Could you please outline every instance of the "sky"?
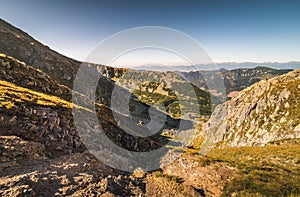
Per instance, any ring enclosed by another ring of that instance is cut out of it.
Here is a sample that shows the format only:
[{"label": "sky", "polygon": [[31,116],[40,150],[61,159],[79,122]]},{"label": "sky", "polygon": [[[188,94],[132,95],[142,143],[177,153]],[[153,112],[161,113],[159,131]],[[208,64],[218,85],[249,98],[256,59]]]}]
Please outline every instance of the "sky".
[{"label": "sky", "polygon": [[[300,1],[295,0],[277,1],[260,0],[244,1],[237,0],[177,1],[166,0],[162,1],[156,0],[148,1],[127,0],[129,1],[103,0],[96,1],[88,0],[59,0],[46,1],[34,0],[1,0],[0,17],[10,23],[26,32],[39,41],[62,54],[75,59],[84,61],[91,51],[103,40],[112,35],[130,28],[145,26],[160,26],[175,29],[184,33],[197,40],[210,56],[214,62],[279,62],[300,61]],[[171,56],[163,55],[153,58],[155,53],[138,52],[121,58],[116,64],[147,64],[154,60],[161,63],[174,64],[183,64],[179,61],[170,61]],[[127,59],[136,59],[141,61],[131,62]]]}]

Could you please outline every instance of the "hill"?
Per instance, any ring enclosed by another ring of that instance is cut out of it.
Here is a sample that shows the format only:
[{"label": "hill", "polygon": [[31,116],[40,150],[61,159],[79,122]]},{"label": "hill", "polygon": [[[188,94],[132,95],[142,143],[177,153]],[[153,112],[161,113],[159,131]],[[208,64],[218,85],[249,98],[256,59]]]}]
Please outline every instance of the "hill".
[{"label": "hill", "polygon": [[31,36],[19,29],[0,19],[0,52],[6,54],[26,63],[28,65],[32,65],[33,67],[41,70],[47,74],[53,79],[71,88],[73,84],[72,83],[77,72],[80,62],[66,57],[50,49],[49,47],[45,46],[31,37]]},{"label": "hill", "polygon": [[286,139],[300,138],[300,134],[299,100],[300,80],[300,70],[296,70],[268,80],[264,80],[257,83],[244,90],[235,98],[217,107],[207,124],[207,128],[204,135],[209,136],[208,138],[219,146],[228,146],[232,147],[245,146],[261,146],[271,142]]}]

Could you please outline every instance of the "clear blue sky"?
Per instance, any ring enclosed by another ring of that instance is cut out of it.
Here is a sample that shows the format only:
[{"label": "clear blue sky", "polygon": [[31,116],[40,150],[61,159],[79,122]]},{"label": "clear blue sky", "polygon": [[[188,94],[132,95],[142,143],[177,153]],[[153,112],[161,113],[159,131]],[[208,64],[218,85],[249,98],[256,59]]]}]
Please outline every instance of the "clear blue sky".
[{"label": "clear blue sky", "polygon": [[82,61],[100,41],[111,35],[123,30],[139,26],[163,26],[173,28],[188,34],[198,40],[216,62],[234,61],[238,62],[249,61],[262,62],[271,61],[286,62],[300,59],[300,1],[294,0],[280,1],[254,0],[246,2],[242,0],[232,1],[228,0],[186,1],[160,1],[156,0],[150,1],[121,1],[109,0],[89,1],[53,0],[49,1],[33,0],[1,0],[0,17],[25,31],[38,40],[63,54]]}]

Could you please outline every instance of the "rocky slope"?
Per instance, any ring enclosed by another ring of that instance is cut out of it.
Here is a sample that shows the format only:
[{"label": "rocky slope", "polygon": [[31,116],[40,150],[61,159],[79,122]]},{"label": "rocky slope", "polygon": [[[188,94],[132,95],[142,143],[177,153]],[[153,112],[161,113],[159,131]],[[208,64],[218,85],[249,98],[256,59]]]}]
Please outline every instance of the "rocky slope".
[{"label": "rocky slope", "polygon": [[[73,73],[73,60],[63,57],[40,44],[23,32],[14,28],[1,20],[2,41],[1,50],[8,54],[14,54],[26,62],[33,63],[32,67],[23,62],[4,54],[0,54],[0,186],[0,196],[7,196],[74,195],[84,194],[89,195],[102,195],[106,196],[121,195],[151,196],[200,195],[198,191],[187,182],[184,186],[168,175],[158,176],[151,174],[139,173],[135,174],[117,170],[103,164],[92,155],[88,153],[75,128],[72,112],[73,107],[87,110],[80,106],[76,106],[70,102],[72,93],[77,95],[69,88],[72,84],[72,78],[66,77],[63,73]],[[104,70],[103,78],[100,78],[96,99],[101,104],[95,103],[100,124],[109,139],[119,146],[132,151],[148,151],[160,147],[170,140],[159,134],[145,138],[130,135],[120,128],[120,124],[128,122],[129,118],[120,114],[118,124],[114,119],[110,106],[111,93],[115,86],[114,79],[122,75],[123,70],[114,69],[97,65],[85,64],[89,67],[94,66],[99,71]],[[140,102],[134,96],[129,103],[137,110],[130,110],[133,117],[149,119],[149,106]],[[178,126],[179,120],[175,120],[168,116],[163,129],[170,129],[173,133]],[[147,129],[136,124],[134,128],[126,128],[136,131]],[[88,97],[81,95],[86,102],[91,102]],[[52,58],[60,62],[56,64],[51,63]],[[89,128],[95,126],[87,121]],[[52,74],[59,70],[59,75]],[[33,61],[36,57],[39,61]]]},{"label": "rocky slope", "polygon": [[[71,90],[75,73],[79,63],[55,52],[40,44],[25,33],[0,20],[0,49],[7,54],[12,54],[24,61],[20,61],[6,55],[0,55],[0,196],[164,196],[244,196],[250,195],[275,196],[299,195],[299,141],[280,141],[264,147],[215,149],[205,157],[200,157],[197,149],[187,148],[187,143],[176,143],[168,149],[179,149],[185,152],[178,160],[148,174],[141,169],[136,169],[133,173],[117,170],[104,164],[87,151],[75,128],[72,109],[79,109],[88,114],[93,112],[86,108],[85,102],[95,106],[98,120],[106,135],[114,144],[133,152],[143,152],[159,148],[169,141],[183,140],[191,134],[186,132],[174,139],[180,120],[167,116],[164,126],[157,134],[149,137],[138,137],[127,133],[121,125],[133,120],[137,122],[142,119],[146,124],[149,119],[149,106],[146,101],[134,96],[130,100],[130,117],[117,113],[118,121],[116,121],[110,108],[112,91],[115,87],[127,94],[129,90],[118,87],[118,80],[132,71],[125,69],[118,69],[91,64],[84,64],[88,67],[92,67],[101,75],[96,92],[96,103],[86,96]],[[248,138],[240,138],[234,134],[234,141],[225,141],[223,146],[245,146],[244,140],[256,139],[255,145],[266,143],[260,135],[266,135],[269,140],[284,139],[298,132],[299,118],[298,104],[299,72],[296,71],[278,78],[259,83],[244,92],[236,99],[225,104],[235,115],[247,121],[241,121],[238,125],[243,128]],[[173,84],[144,83],[137,89],[143,92],[154,93],[151,97],[156,94],[173,97],[169,89]],[[221,110],[220,115],[228,117],[230,114],[218,107],[208,126],[212,129],[215,122],[221,127],[225,127],[217,115]],[[72,94],[80,95],[84,105],[80,106],[70,102]],[[128,130],[138,132],[145,132],[147,128],[134,123]],[[95,123],[88,120],[83,123],[87,126],[86,133],[94,130]],[[244,125],[250,120],[255,123],[254,131]],[[208,99],[207,92],[198,90],[200,98]],[[232,139],[221,133],[214,140]],[[174,76],[174,82],[180,83],[182,75]],[[276,127],[273,131],[268,130],[270,125]],[[156,115],[166,115],[160,111],[156,111]],[[210,102],[202,101],[203,107]],[[165,77],[171,77],[170,73],[165,73]],[[249,135],[248,130],[253,132],[253,137]],[[242,136],[242,129],[236,133]],[[263,133],[258,133],[259,129],[263,129]],[[252,119],[247,119],[248,112]],[[263,114],[257,113],[264,109]],[[207,132],[208,137],[213,132]],[[118,160],[123,158],[112,158]]]},{"label": "rocky slope", "polygon": [[73,84],[74,77],[80,64],[80,62],[66,57],[50,49],[49,47],[45,46],[31,37],[31,36],[19,29],[11,25],[4,20],[0,19],[0,52],[6,54],[26,63],[27,65],[31,65],[36,68],[40,69],[47,74],[53,79],[60,82],[61,84],[66,85],[71,88]]},{"label": "rocky slope", "polygon": [[[76,131],[72,112],[72,108],[77,108],[83,112],[92,113],[89,108],[82,107],[90,105],[95,105],[98,118],[101,125],[108,137],[117,144],[129,150],[141,151],[154,149],[169,140],[159,134],[166,129],[178,129],[180,123],[185,122],[188,127],[194,126],[187,121],[182,121],[173,119],[167,115],[165,122],[157,133],[144,138],[131,135],[129,133],[143,132],[150,129],[136,124],[127,124],[135,118],[140,118],[134,121],[142,120],[149,120],[149,106],[141,103],[137,99],[132,99],[131,104],[136,107],[131,112],[131,117],[114,112],[106,105],[96,103],[85,96],[75,92],[51,79],[48,75],[25,64],[11,57],[4,55],[0,55],[0,111],[1,118],[0,127],[1,135],[17,136],[41,143],[46,146],[47,155],[60,154],[64,154],[85,149]],[[77,94],[82,101],[83,106],[79,106],[70,102],[72,94]],[[107,91],[107,88],[113,88],[112,84],[103,79],[106,83],[112,85],[103,87],[103,83],[99,87],[99,91],[103,89]],[[152,112],[158,116],[166,116],[162,112],[156,111]],[[87,121],[87,126],[92,129],[95,123]],[[101,94],[97,99],[106,99],[107,94]],[[126,131],[119,125],[126,125]]]},{"label": "rocky slope", "polygon": [[300,110],[300,70],[296,70],[286,74],[267,80],[259,82],[244,90],[235,98],[217,107],[211,118],[206,125],[207,129],[204,129],[204,135],[207,136],[208,141],[212,141],[217,146],[227,146],[231,147],[246,146],[261,146],[273,141],[300,137],[300,118],[299,114]]},{"label": "rocky slope", "polygon": [[66,87],[57,83],[44,73],[26,65],[26,64],[5,55],[1,55],[0,58],[0,117],[1,115],[0,130],[2,136],[17,136],[37,143],[41,143],[44,147],[44,155],[48,156],[66,154],[80,149],[79,147],[84,148],[75,129],[71,112],[72,105],[69,101],[71,98],[71,91]]},{"label": "rocky slope", "polygon": [[[220,186],[208,186],[203,178],[199,184],[192,185],[188,180],[183,183],[180,179],[176,178],[177,174],[156,172],[158,174],[146,173],[141,170],[134,173],[130,173],[114,169],[104,164],[87,152],[75,128],[72,113],[72,107],[79,107],[69,102],[71,90],[51,79],[48,75],[6,55],[0,55],[0,62],[1,71],[0,76],[0,196],[23,196],[58,195],[62,196],[75,195],[134,196],[184,196],[188,195],[199,196],[207,191],[213,196],[221,193]],[[161,142],[156,138],[140,138],[126,135],[113,119],[111,112],[105,105],[97,105],[97,110],[101,125],[110,139],[120,146],[133,151],[142,151],[156,149]],[[215,176],[214,173],[227,174],[235,174],[235,170],[230,168],[225,164],[212,164],[209,169],[221,168],[217,170],[210,176]],[[213,178],[224,186],[227,180],[219,177]],[[192,166],[188,166],[189,171],[193,171]],[[177,165],[175,172],[180,171]],[[127,121],[125,116],[121,120]],[[196,164],[200,161],[192,161]]]}]

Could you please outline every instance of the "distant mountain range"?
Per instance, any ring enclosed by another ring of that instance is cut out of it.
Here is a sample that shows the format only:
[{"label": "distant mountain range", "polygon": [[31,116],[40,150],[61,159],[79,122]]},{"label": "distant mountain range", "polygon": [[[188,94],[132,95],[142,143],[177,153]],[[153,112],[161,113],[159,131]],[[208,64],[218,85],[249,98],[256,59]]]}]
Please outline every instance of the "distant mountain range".
[{"label": "distant mountain range", "polygon": [[263,67],[267,67],[275,69],[295,69],[300,68],[300,62],[296,61],[286,62],[288,63],[268,62],[261,63],[251,62],[244,62],[240,63],[236,62],[229,62],[210,64],[185,65],[172,66],[160,65],[143,65],[132,67],[132,69],[138,70],[142,70],[161,71],[161,72],[168,71],[176,71],[187,72],[191,71],[208,70],[229,70],[241,68],[248,68]]}]

